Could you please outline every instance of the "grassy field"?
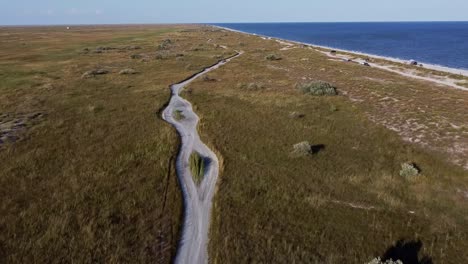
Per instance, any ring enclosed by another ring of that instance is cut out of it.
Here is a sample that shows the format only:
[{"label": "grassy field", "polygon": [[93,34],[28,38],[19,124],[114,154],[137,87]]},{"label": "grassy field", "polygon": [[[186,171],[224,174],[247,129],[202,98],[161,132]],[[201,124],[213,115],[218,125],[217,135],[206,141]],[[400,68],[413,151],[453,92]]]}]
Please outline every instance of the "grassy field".
[{"label": "grassy field", "polygon": [[[424,124],[432,122],[435,118],[462,125],[467,123],[467,94],[456,90],[434,86],[429,83],[403,78],[397,75],[356,65],[330,61],[323,55],[307,48],[298,48],[280,51],[281,45],[273,41],[234,33],[238,36],[239,49],[246,51],[244,55],[209,75],[217,82],[196,81],[183,96],[193,103],[201,119],[200,130],[203,140],[210,143],[222,156],[224,163],[216,199],[211,234],[210,254],[213,263],[364,263],[378,256],[398,258],[407,263],[465,263],[468,257],[464,248],[468,247],[468,200],[466,194],[468,187],[468,173],[459,166],[453,165],[453,159],[444,148],[407,141],[397,132],[387,129],[381,122],[393,122],[397,126],[412,117]],[[339,96],[319,96],[305,95],[295,87],[316,80],[331,82],[338,87]],[[309,141],[315,154],[300,157],[292,155],[294,145],[304,141]],[[401,163],[415,163],[421,172],[414,179],[400,176]],[[458,133],[459,139],[467,138],[464,132],[441,128],[446,124],[440,121],[437,131]],[[390,108],[383,106],[385,96],[400,100]],[[282,60],[268,60],[268,54],[276,54]],[[407,135],[416,137],[425,130],[419,130]],[[426,113],[416,111],[425,104]],[[426,138],[427,142],[439,142],[434,138]]]},{"label": "grassy field", "polygon": [[[207,27],[193,26],[134,26],[81,27],[66,30],[60,27],[0,28],[0,235],[0,263],[150,263],[169,263],[176,250],[181,219],[182,200],[174,169],[178,140],[176,131],[158,117],[171,95],[168,86],[239,50],[246,51],[243,55],[191,84],[181,95],[194,103],[194,109],[201,118],[199,130],[203,139],[217,154],[222,166],[213,215],[209,253],[213,263],[364,263],[378,256],[392,257],[410,254],[407,263],[463,263],[468,260],[468,174],[460,167],[467,163],[468,95],[464,92],[437,86],[379,70],[330,60],[323,54],[299,45],[285,50],[278,42]],[[296,88],[315,81],[326,81],[337,87],[338,96],[315,96],[304,94]],[[400,176],[401,163],[415,163],[421,174],[411,179]],[[293,156],[294,145],[305,141],[311,144],[311,155]],[[137,74],[121,75],[123,69],[134,69]]]},{"label": "grassy field", "polygon": [[[0,28],[0,132],[7,133],[6,140],[0,141],[0,263],[147,263],[151,262],[168,263],[175,252],[181,218],[182,201],[174,170],[174,160],[178,145],[178,138],[174,130],[159,118],[158,110],[163,108],[170,95],[168,85],[183,79],[231,52],[208,43],[203,29],[190,26],[131,26],[105,27],[78,27],[67,30],[61,27],[33,28]],[[83,73],[94,70],[106,70],[108,74],[82,78]],[[139,74],[119,75],[120,71],[128,68],[136,70]],[[163,47],[159,44],[169,42]]]}]

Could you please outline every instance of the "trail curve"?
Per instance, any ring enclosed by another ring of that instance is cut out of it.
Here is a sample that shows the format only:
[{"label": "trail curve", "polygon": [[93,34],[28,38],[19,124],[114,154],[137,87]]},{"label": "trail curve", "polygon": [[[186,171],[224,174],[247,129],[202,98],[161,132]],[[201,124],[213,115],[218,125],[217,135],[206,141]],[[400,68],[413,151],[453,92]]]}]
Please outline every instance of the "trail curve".
[{"label": "trail curve", "polygon": [[[184,87],[197,78],[222,66],[243,53],[239,51],[237,54],[221,61],[180,82],[170,86],[171,92],[171,97],[168,105],[162,113],[162,118],[176,128],[181,140],[181,144],[176,162],[176,170],[179,182],[182,190],[184,202],[184,218],[182,226],[182,235],[174,262],[177,264],[184,264],[188,263],[199,264],[204,264],[208,262],[208,252],[207,250],[211,208],[217,179],[219,174],[219,162],[217,157],[214,152],[207,147],[200,139],[197,129],[199,118],[193,110],[191,103],[179,96]],[[189,158],[192,152],[197,152],[205,161],[206,165],[203,179],[198,186],[194,181],[190,169]],[[174,117],[175,110],[181,113],[183,117],[178,120]]]}]

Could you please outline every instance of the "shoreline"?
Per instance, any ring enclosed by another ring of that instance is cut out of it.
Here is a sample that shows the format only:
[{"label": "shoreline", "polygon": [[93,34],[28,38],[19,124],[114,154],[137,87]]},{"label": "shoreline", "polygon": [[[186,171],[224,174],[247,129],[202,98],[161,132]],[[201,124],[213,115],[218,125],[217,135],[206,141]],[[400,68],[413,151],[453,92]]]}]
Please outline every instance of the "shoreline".
[{"label": "shoreline", "polygon": [[[305,45],[311,47],[316,48],[320,48],[329,50],[333,50],[346,53],[353,54],[360,56],[365,56],[371,58],[385,60],[396,63],[399,63],[408,66],[410,66],[408,62],[411,61],[402,59],[372,54],[356,51],[347,50],[338,48],[331,47],[319,45],[314,44],[305,42],[290,40],[282,38],[268,36],[255,33],[251,33],[229,28],[215,25],[210,25],[210,26],[234,32],[251,35],[274,40],[280,41],[293,44]],[[450,67],[422,62],[419,62],[425,65],[420,68],[424,69],[431,70],[442,72],[449,74],[460,75],[468,78],[468,69],[464,69],[452,68]]]}]

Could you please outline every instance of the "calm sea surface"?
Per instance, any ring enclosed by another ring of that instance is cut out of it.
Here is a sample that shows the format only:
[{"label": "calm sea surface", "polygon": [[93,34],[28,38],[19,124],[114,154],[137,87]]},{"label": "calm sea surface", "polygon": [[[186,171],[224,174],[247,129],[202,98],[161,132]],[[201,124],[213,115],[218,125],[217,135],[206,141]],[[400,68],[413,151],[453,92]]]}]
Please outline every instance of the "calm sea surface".
[{"label": "calm sea surface", "polygon": [[375,23],[370,23],[242,23],[214,24],[216,25],[245,32],[297,41],[335,48],[407,60],[413,59],[420,62],[445,66],[453,68],[468,69],[468,22],[379,22]]}]

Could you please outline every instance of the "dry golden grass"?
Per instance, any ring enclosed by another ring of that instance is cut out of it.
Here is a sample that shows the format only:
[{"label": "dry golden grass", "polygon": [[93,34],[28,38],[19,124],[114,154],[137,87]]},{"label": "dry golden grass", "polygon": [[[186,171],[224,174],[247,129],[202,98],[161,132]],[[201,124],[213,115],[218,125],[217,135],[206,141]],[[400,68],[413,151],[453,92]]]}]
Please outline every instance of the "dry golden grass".
[{"label": "dry golden grass", "polygon": [[[451,122],[466,123],[466,93],[437,86],[374,69],[331,61],[321,54],[305,47],[282,51],[278,43],[235,33],[226,33],[238,37],[234,43],[245,43],[237,48],[246,51],[244,55],[209,75],[219,82],[206,83],[200,80],[190,85],[190,93],[183,94],[194,106],[201,119],[200,130],[203,140],[211,144],[218,150],[224,161],[224,167],[217,192],[211,232],[210,254],[212,263],[363,263],[381,255],[400,239],[422,241],[420,256],[430,256],[435,263],[464,263],[468,257],[463,249],[467,247],[468,227],[467,223],[468,201],[457,193],[458,189],[468,190],[467,172],[449,161],[454,157],[436,145],[426,147],[404,141],[399,133],[386,129],[376,117],[383,121],[394,122],[412,115],[424,122],[442,116]],[[317,80],[327,81],[337,86],[341,95],[336,97],[316,97],[302,94],[295,89],[297,83]],[[307,140],[320,150],[310,157],[293,158],[289,155],[294,144]],[[421,178],[410,180],[398,176],[403,162],[414,162],[422,169]],[[385,96],[397,97],[403,102],[390,111],[378,102]],[[282,57],[281,61],[268,61],[264,59],[270,52]],[[427,113],[413,112],[423,105],[430,105]],[[303,118],[290,118],[291,111],[304,114]],[[263,84],[249,90],[245,84]],[[351,99],[359,95],[363,102],[357,102]],[[457,107],[458,111],[450,112],[448,107]],[[436,142],[436,138],[427,138],[428,142]],[[447,132],[445,127],[440,127],[438,131]]]},{"label": "dry golden grass", "polygon": [[[43,113],[44,117],[30,124],[17,135],[22,139],[15,143],[2,144],[0,151],[0,262],[11,263],[50,262],[169,263],[177,245],[182,203],[173,166],[178,143],[176,132],[157,116],[169,98],[169,84],[179,81],[237,50],[244,50],[245,54],[210,74],[211,81],[197,80],[183,94],[201,117],[199,129],[204,141],[218,154],[221,164],[221,175],[214,206],[209,254],[212,263],[364,263],[382,254],[399,239],[420,240],[423,244],[420,254],[432,257],[435,263],[464,263],[467,259],[468,235],[467,172],[452,164],[464,164],[468,154],[462,151],[466,137],[467,94],[375,69],[328,60],[323,54],[307,48],[282,49],[278,42],[212,28],[196,26],[105,26],[74,28],[68,31],[58,27],[42,28],[0,28],[0,112],[19,117],[29,113]],[[332,97],[315,97],[302,94],[294,88],[297,84],[319,80],[329,82],[337,87],[341,95]],[[420,178],[410,180],[399,177],[400,163],[415,162],[422,170]],[[299,158],[291,158],[292,145],[307,140],[314,146],[315,154]],[[81,79],[83,72],[103,68],[111,73],[87,79]],[[128,68],[134,69],[140,74],[119,76],[118,71]],[[99,46],[120,48],[99,53],[92,52]],[[267,54],[277,54],[282,60],[265,60]],[[305,114],[303,118],[290,118],[292,112]],[[142,46],[137,50],[120,49],[128,46]],[[386,128],[398,128],[397,133]]]},{"label": "dry golden grass", "polygon": [[[200,69],[217,61],[219,56],[230,55],[232,51],[218,48],[207,41],[211,32],[195,26],[97,26],[93,27],[76,27],[67,31],[60,27],[16,28],[0,28],[0,113],[8,113],[10,119],[16,119],[30,113],[43,113],[44,117],[17,133],[20,141],[0,145],[0,263],[86,263],[90,262],[111,263],[168,263],[175,252],[181,218],[182,201],[173,165],[178,143],[176,132],[159,118],[157,111],[163,108],[170,95],[168,85],[185,78]],[[164,59],[156,58],[158,44],[169,38],[173,44],[166,50]],[[109,74],[82,79],[83,72],[104,68]],[[133,68],[140,74],[130,75],[118,75],[119,70]],[[94,53],[99,46],[118,49]],[[141,59],[131,59],[133,54],[142,54]],[[142,49],[125,49],[129,46],[140,46]],[[198,51],[191,51],[195,45]]]}]

